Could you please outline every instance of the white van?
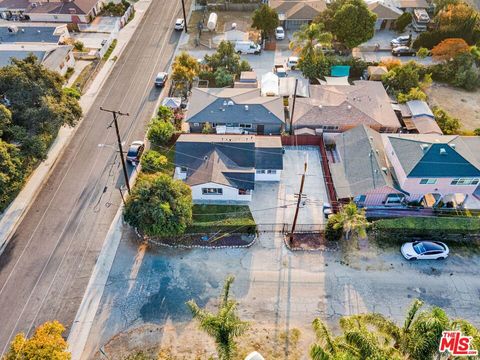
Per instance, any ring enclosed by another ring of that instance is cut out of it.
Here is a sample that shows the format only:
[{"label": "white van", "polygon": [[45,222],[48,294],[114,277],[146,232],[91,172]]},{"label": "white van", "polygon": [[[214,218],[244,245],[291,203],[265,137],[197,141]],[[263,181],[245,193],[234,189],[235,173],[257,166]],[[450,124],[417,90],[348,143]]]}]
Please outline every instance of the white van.
[{"label": "white van", "polygon": [[237,41],[235,44],[235,51],[239,54],[260,54],[261,50],[261,46],[257,44],[256,44],[252,41]]}]

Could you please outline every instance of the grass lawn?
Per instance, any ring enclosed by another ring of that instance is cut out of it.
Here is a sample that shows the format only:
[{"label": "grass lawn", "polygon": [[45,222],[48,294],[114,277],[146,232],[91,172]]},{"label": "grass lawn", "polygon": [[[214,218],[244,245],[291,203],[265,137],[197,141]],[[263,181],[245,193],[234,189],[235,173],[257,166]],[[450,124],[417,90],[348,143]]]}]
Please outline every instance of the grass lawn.
[{"label": "grass lawn", "polygon": [[209,233],[221,231],[236,233],[254,233],[256,229],[255,222],[248,206],[246,205],[197,205],[199,204],[193,206],[193,224],[187,229],[186,233]]},{"label": "grass lawn", "polygon": [[168,162],[165,166],[163,171],[162,172],[169,175],[173,176],[175,168],[174,163],[175,153],[175,149],[174,145],[162,146],[163,147],[152,145],[151,149],[156,151],[167,158]]},{"label": "grass lawn", "polygon": [[404,218],[388,219],[379,220],[374,222],[374,228],[381,230],[409,230],[434,231],[455,233],[474,232],[480,232],[480,218],[476,217],[402,217]]}]

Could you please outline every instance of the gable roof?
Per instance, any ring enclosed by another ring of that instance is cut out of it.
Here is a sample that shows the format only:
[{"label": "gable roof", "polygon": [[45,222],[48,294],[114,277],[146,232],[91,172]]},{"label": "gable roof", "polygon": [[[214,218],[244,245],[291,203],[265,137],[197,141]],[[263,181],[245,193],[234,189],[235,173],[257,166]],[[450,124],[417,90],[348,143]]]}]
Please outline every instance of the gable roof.
[{"label": "gable roof", "polygon": [[284,15],[286,20],[312,20],[321,12],[326,9],[326,2],[323,0],[293,0],[295,1],[287,0],[270,0],[270,6],[277,11],[277,13]]},{"label": "gable roof", "polygon": [[399,16],[403,14],[403,12],[394,6],[385,3],[381,1],[377,1],[367,4],[368,9],[377,15],[377,19],[396,20]]},{"label": "gable roof", "polygon": [[390,135],[386,136],[390,142],[395,153],[407,177],[476,177],[480,176],[480,138],[474,137],[435,135],[430,134],[413,136],[403,135]]},{"label": "gable roof", "polygon": [[367,126],[361,125],[336,136],[334,140],[336,145],[336,150],[340,158],[340,162],[330,162],[329,165],[331,171],[335,189],[339,198],[351,198],[384,186],[395,187],[395,182],[387,163],[381,135]]},{"label": "gable roof", "polygon": [[363,124],[383,127],[400,128],[400,124],[391,105],[390,99],[381,83],[372,81],[355,81],[353,85],[314,85],[310,87],[310,98],[297,98],[293,122],[298,126],[332,125],[336,125],[340,126],[344,125],[355,126]]},{"label": "gable roof", "polygon": [[406,104],[412,116],[412,117],[423,116],[427,116],[433,118],[434,118],[434,115],[427,103],[425,101],[417,100],[412,100],[407,102],[406,103]]},{"label": "gable roof", "polygon": [[191,97],[189,101],[186,122],[241,122],[267,124],[280,124],[284,123],[284,115],[283,102],[281,98],[277,96],[271,97],[261,97],[259,88],[193,88]]},{"label": "gable roof", "polygon": [[95,7],[99,0],[74,0],[72,1],[44,2],[39,3],[34,7],[32,6],[25,12],[26,14],[33,13],[64,14],[75,15],[86,15]]},{"label": "gable roof", "polygon": [[262,137],[250,135],[215,135],[193,134],[181,134],[175,146],[175,166],[187,167],[187,177],[185,181],[188,185],[192,186],[211,182],[237,188],[254,189],[255,169],[283,169],[282,151],[280,137],[271,136],[267,137]]}]

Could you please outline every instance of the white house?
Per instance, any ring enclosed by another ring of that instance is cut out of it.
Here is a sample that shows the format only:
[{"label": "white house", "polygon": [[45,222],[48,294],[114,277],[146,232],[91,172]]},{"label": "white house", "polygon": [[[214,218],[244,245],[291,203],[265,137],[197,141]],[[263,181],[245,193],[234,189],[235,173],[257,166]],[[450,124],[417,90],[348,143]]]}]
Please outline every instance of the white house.
[{"label": "white house", "polygon": [[214,202],[250,202],[257,181],[279,181],[283,167],[283,153],[280,136],[229,135],[183,134],[178,138],[175,148],[175,178],[183,180],[191,187],[193,200],[197,203]]}]

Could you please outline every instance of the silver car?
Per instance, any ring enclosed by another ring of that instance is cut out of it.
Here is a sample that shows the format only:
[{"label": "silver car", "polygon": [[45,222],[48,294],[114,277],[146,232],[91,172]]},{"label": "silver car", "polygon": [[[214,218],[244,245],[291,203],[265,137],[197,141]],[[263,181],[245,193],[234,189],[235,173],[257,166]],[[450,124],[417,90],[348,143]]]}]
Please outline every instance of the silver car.
[{"label": "silver car", "polygon": [[441,242],[431,241],[417,241],[413,242],[409,242],[402,245],[401,250],[402,255],[408,260],[429,260],[444,259],[448,257],[449,253],[449,249],[446,244]]}]

